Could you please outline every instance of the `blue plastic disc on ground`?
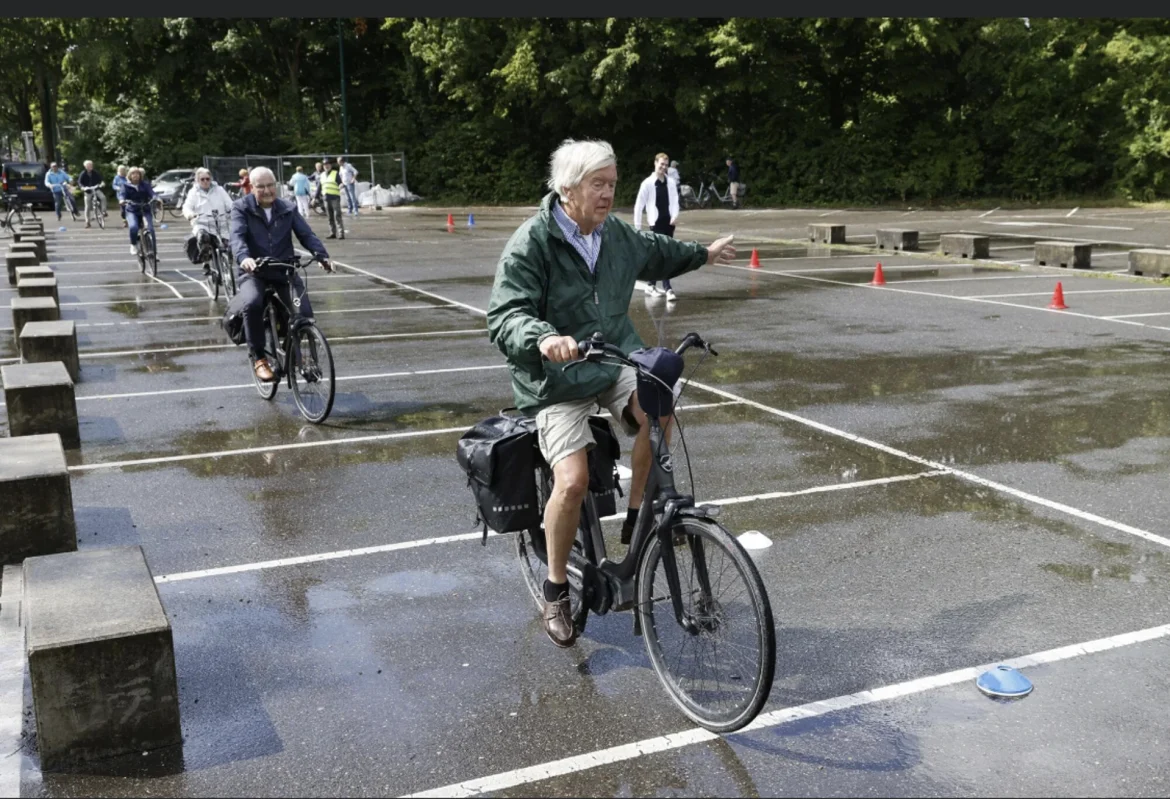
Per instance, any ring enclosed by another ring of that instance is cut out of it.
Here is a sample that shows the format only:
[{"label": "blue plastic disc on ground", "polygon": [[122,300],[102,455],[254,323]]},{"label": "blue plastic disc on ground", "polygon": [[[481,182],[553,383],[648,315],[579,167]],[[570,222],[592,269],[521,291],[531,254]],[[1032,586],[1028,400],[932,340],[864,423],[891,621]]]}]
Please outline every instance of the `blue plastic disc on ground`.
[{"label": "blue plastic disc on ground", "polygon": [[63,232],[67,231],[67,227],[63,225],[58,228],[59,231]]},{"label": "blue plastic disc on ground", "polygon": [[1021,673],[1015,668],[1001,664],[992,669],[985,672],[977,678],[976,684],[980,691],[991,697],[1018,698],[1028,695],[1033,689],[1032,683]]},{"label": "blue plastic disc on ground", "polygon": [[166,229],[168,228],[168,224],[164,223],[160,225],[161,230],[162,229]]}]

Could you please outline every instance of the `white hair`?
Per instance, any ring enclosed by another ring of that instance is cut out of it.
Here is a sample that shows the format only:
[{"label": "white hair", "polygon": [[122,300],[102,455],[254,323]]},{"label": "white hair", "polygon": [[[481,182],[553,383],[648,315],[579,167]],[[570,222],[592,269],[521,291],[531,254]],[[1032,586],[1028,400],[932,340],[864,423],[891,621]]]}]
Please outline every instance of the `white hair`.
[{"label": "white hair", "polygon": [[249,178],[252,184],[254,185],[260,177],[266,176],[270,177],[275,184],[275,176],[271,169],[265,166],[258,166],[249,171]]},{"label": "white hair", "polygon": [[204,167],[200,167],[196,169],[195,174],[196,181],[203,175],[205,174],[209,177],[213,177],[209,169]]},{"label": "white hair", "polygon": [[599,140],[576,141],[572,139],[566,139],[553,153],[550,159],[550,172],[547,184],[549,189],[556,192],[562,201],[568,199],[567,190],[578,186],[588,174],[610,166],[616,166],[616,157],[612,146],[607,142]]},{"label": "white hair", "polygon": [[91,160],[85,160],[82,165],[88,168],[93,166],[93,161]]}]

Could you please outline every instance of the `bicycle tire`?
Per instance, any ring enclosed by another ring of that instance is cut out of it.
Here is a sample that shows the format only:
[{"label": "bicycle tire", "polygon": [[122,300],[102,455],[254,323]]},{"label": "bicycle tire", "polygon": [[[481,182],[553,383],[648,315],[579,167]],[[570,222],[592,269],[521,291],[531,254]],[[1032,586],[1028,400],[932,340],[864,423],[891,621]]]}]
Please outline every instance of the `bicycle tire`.
[{"label": "bicycle tire", "polygon": [[[329,416],[335,400],[335,381],[334,362],[327,339],[315,324],[307,324],[298,329],[292,340],[289,355],[289,375],[295,402],[303,417],[312,424],[320,424]],[[306,358],[306,343],[308,347],[308,353]]]},{"label": "bicycle tire", "polygon": [[223,280],[223,276],[218,253],[213,253],[213,257],[207,266],[209,272],[204,279],[212,293],[213,300],[217,300],[219,297]]},{"label": "bicycle tire", "polygon": [[[279,352],[277,345],[276,327],[273,305],[269,301],[265,306],[263,317],[264,336],[263,357],[267,357],[271,366],[276,367],[280,364]],[[255,373],[254,363],[250,363],[253,379],[258,392],[263,399],[271,401],[275,396],[279,387],[280,375],[274,367],[274,379],[270,382],[262,382]]]},{"label": "bicycle tire", "polygon": [[235,275],[235,268],[227,253],[221,251],[217,251],[222,275],[224,280],[223,285],[225,292],[225,296],[230,300],[237,292],[238,288]]},{"label": "bicycle tire", "polygon": [[139,262],[141,274],[146,275],[146,267],[147,261],[144,243],[144,234],[140,233],[137,248],[137,257]]},{"label": "bicycle tire", "polygon": [[[644,640],[653,669],[676,705],[692,720],[712,732],[727,733],[743,728],[755,718],[770,694],[775,668],[775,629],[766,590],[752,559],[728,531],[711,520],[682,517],[673,522],[669,540],[681,537],[685,544],[673,546],[687,613],[693,613],[697,632],[687,632],[675,618],[662,556],[662,538],[657,534],[643,551],[638,567],[637,608]],[[701,585],[696,586],[697,566],[696,545],[705,563],[712,595],[705,597]],[[683,677],[683,660],[701,661],[706,648],[712,656],[693,670],[699,677]],[[732,587],[744,595],[715,596],[729,579],[736,576],[744,588]],[[714,698],[724,687],[724,675],[731,701],[724,707],[714,707]],[[723,633],[740,634],[740,643],[715,639]],[[732,609],[750,611],[747,620],[731,614]],[[668,660],[675,653],[680,657],[679,663]]]},{"label": "bicycle tire", "polygon": [[157,277],[158,266],[157,247],[155,238],[152,231],[148,230],[143,233],[149,237],[147,241],[146,252],[146,256],[151,269],[151,275]]},{"label": "bicycle tire", "polygon": [[[547,552],[545,545],[543,523],[533,530],[521,531],[515,534],[515,548],[524,581],[539,613],[543,611],[544,601],[543,583],[547,576]],[[570,614],[578,635],[585,629],[589,610],[584,601],[581,583],[576,577],[570,574]],[[536,471],[534,478],[537,484],[538,504],[542,512],[551,493],[551,470],[542,465]]]},{"label": "bicycle tire", "polygon": [[76,202],[69,192],[66,190],[63,194],[64,201],[70,213],[72,221],[77,222],[79,218],[76,206]]},{"label": "bicycle tire", "polygon": [[94,212],[99,229],[105,230],[105,213],[100,200],[95,198],[93,202]]}]

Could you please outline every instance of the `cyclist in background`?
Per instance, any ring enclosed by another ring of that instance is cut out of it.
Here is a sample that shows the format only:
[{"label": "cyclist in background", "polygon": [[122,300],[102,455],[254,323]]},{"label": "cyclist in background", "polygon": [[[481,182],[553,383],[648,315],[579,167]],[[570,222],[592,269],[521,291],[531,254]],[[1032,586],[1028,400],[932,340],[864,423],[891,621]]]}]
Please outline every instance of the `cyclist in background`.
[{"label": "cyclist in background", "polygon": [[[217,236],[211,212],[218,211],[221,219],[219,231],[227,233],[232,205],[232,201],[225,190],[217,183],[213,181],[209,170],[201,167],[196,170],[194,186],[188,193],[183,205],[182,213],[191,223],[192,231],[195,236],[199,252],[206,253],[210,250],[208,239]],[[206,261],[203,265],[205,276],[210,274],[210,266]],[[227,244],[221,241],[220,246],[226,250]]]},{"label": "cyclist in background", "polygon": [[[234,201],[231,213],[231,249],[237,266],[237,297],[243,297],[244,331],[253,368],[258,379],[267,382],[276,379],[271,366],[262,355],[264,346],[263,314],[265,290],[270,284],[280,292],[288,307],[292,306],[289,295],[289,283],[282,278],[262,276],[256,272],[256,259],[268,257],[283,262],[291,262],[295,255],[292,239],[294,233],[303,246],[320,259],[323,270],[333,271],[326,249],[292,202],[277,197],[276,175],[266,167],[255,167],[251,173],[252,193]],[[291,287],[299,293],[301,315],[311,319],[314,314],[300,274],[293,274]]]},{"label": "cyclist in background", "polygon": [[[127,182],[120,187],[118,198],[120,203],[127,212],[131,255],[137,255],[137,247],[140,229],[144,222],[153,233],[152,213],[149,204],[155,194],[149,182],[144,177],[143,168],[132,165],[127,172]],[[129,203],[141,203],[141,206],[128,206]]]},{"label": "cyclist in background", "polygon": [[94,168],[93,160],[87,160],[83,162],[84,169],[79,175],[77,179],[78,186],[84,189],[89,188],[94,190],[85,192],[85,210],[86,228],[91,228],[91,214],[105,214],[105,196],[96,189],[103,181],[102,175]]},{"label": "cyclist in background", "polygon": [[72,179],[64,170],[60,169],[56,162],[52,162],[44,180],[44,185],[53,192],[54,204],[57,220],[61,222],[64,199],[64,192],[69,190],[68,185]]},{"label": "cyclist in background", "polygon": [[[115,176],[112,181],[112,186],[116,198],[120,199],[120,188],[127,182],[126,175],[129,168],[125,165],[119,165]],[[121,206],[122,227],[127,227],[125,206]]]}]

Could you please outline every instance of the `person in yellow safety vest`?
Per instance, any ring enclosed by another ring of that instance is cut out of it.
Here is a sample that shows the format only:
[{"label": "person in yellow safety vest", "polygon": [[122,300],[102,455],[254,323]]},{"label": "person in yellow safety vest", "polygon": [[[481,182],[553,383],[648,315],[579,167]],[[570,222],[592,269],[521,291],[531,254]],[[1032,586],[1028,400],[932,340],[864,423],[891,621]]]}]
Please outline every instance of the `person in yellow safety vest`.
[{"label": "person in yellow safety vest", "polygon": [[343,227],[340,194],[340,179],[338,171],[330,158],[325,158],[323,161],[324,171],[321,176],[322,193],[325,201],[331,233],[325,238],[331,239],[336,238],[345,239],[345,231]]}]

